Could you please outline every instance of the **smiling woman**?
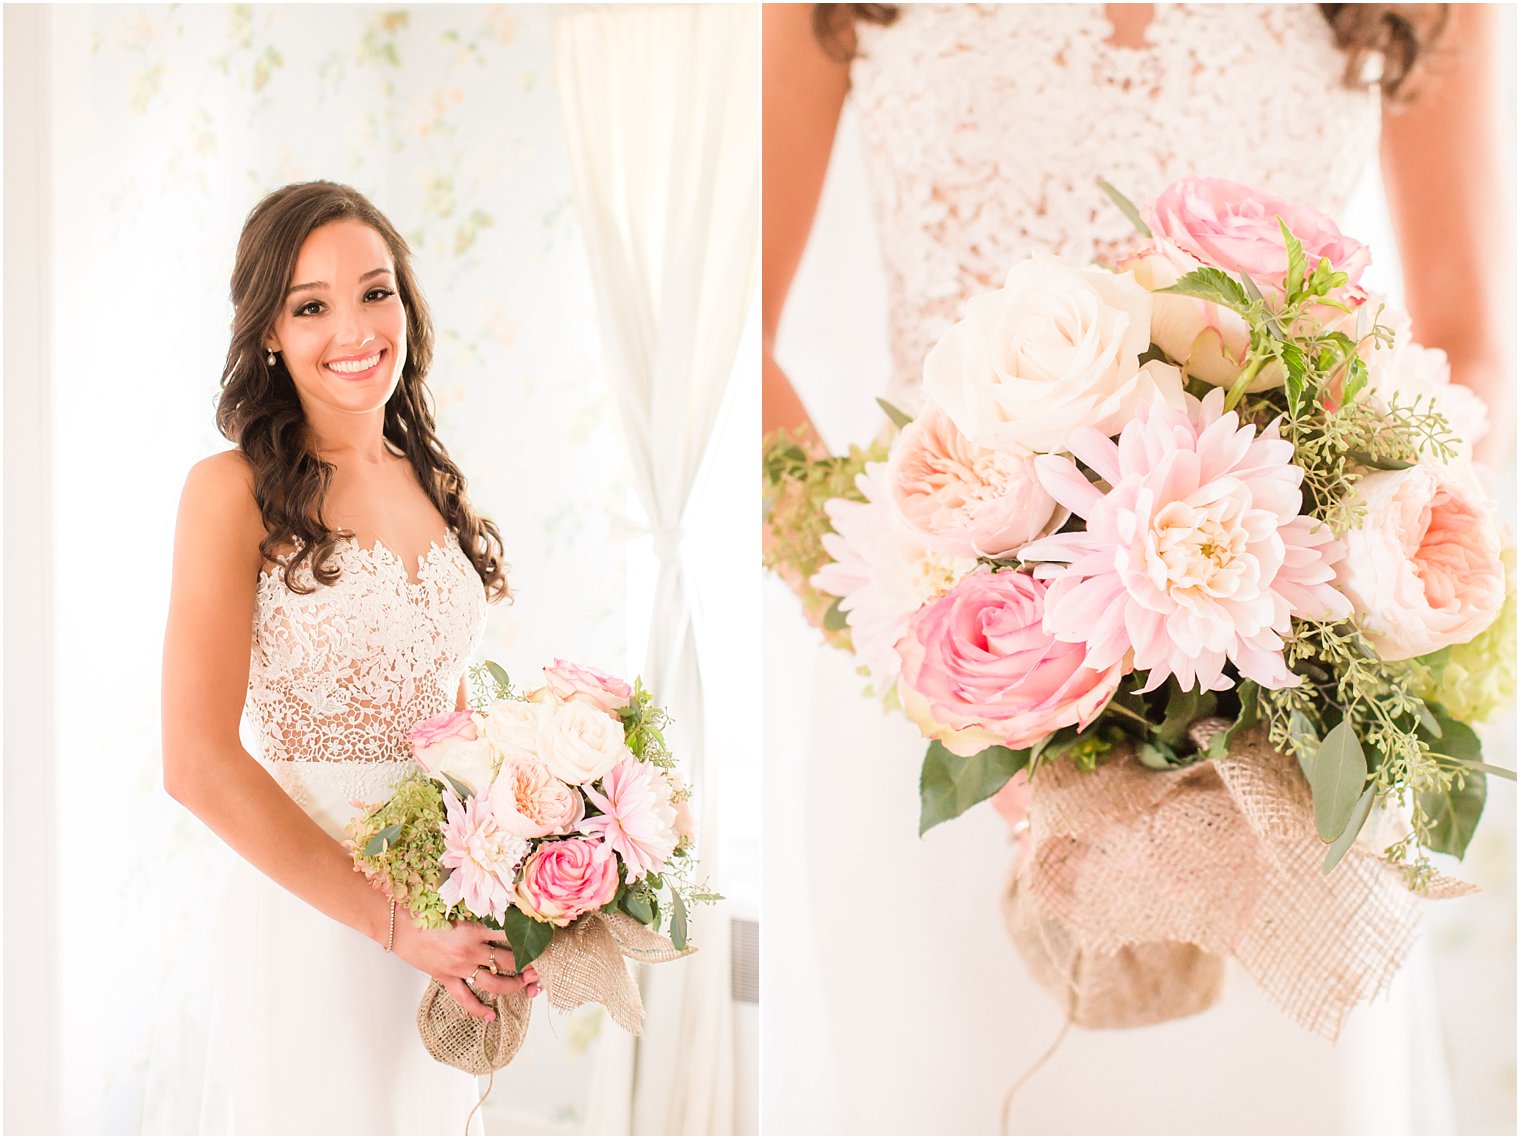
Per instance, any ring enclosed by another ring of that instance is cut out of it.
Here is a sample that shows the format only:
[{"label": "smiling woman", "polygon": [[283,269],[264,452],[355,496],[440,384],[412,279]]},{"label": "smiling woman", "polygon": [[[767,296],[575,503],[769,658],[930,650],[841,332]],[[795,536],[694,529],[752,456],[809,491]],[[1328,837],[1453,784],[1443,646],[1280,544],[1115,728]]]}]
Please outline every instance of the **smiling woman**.
[{"label": "smiling woman", "polygon": [[[475,976],[494,960],[493,931],[472,923],[423,932],[356,874],[341,840],[356,801],[380,801],[411,767],[408,730],[414,722],[459,707],[464,669],[481,636],[487,601],[507,596],[498,530],[470,509],[461,475],[437,438],[424,381],[431,354],[432,323],[410,269],[406,244],[373,205],[349,187],[319,181],[285,187],[260,201],[244,227],[232,280],[235,315],[216,422],[236,447],[202,461],[191,470],[181,501],[164,663],[163,768],[165,787],[243,857],[223,898],[218,937],[217,1035],[209,1060],[212,1095],[200,1109],[201,1131],[431,1133],[458,1126],[476,1097],[472,1080],[433,1061],[405,1026],[430,976],[474,1016],[494,1018],[463,978],[489,992],[537,991],[536,974]],[[246,705],[259,731],[259,762],[239,743],[238,722]]]}]

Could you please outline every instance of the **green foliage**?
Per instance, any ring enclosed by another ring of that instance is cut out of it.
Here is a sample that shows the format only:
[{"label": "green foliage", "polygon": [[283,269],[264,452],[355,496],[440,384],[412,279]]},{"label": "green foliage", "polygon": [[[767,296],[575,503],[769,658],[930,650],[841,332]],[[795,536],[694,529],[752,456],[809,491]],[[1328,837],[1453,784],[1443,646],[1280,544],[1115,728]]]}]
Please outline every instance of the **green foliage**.
[{"label": "green foliage", "polygon": [[1103,178],[1097,178],[1097,184],[1115,204],[1141,235],[1147,238],[1152,237],[1152,232],[1141,216],[1137,208],[1130,199]]},{"label": "green foliage", "polygon": [[[848,625],[836,608],[838,599],[819,591],[810,584],[814,574],[832,560],[823,546],[823,538],[834,530],[824,507],[830,499],[864,500],[856,482],[868,462],[885,460],[888,445],[880,442],[865,450],[852,446],[848,455],[814,459],[790,433],[781,430],[767,438],[764,460],[765,509],[767,538],[763,552],[764,565],[781,575],[798,594],[811,621],[824,627],[836,647],[850,648]],[[902,416],[901,412],[889,405],[888,416]]]},{"label": "green foliage", "polygon": [[447,907],[437,893],[443,878],[440,860],[445,849],[441,830],[444,814],[441,789],[424,775],[416,774],[399,781],[389,801],[352,820],[347,827],[348,844],[355,853],[355,863],[370,880],[382,883],[391,897],[411,911],[417,926],[424,928],[440,928],[448,924]]},{"label": "green foliage", "polygon": [[626,743],[630,751],[641,760],[667,770],[675,767],[676,761],[668,749],[663,730],[671,724],[671,717],[665,709],[654,703],[654,698],[644,686],[641,678],[635,678],[632,703],[620,713],[624,726]]},{"label": "green foliage", "polygon": [[1429,849],[1459,857],[1464,855],[1478,824],[1486,801],[1487,783],[1479,738],[1468,725],[1452,718],[1442,710],[1433,716],[1433,724],[1422,724],[1420,733],[1432,758],[1451,765],[1451,780],[1418,793],[1416,806],[1429,821],[1428,835],[1424,843]]},{"label": "green foliage", "polygon": [[932,741],[928,749],[922,767],[920,785],[921,811],[920,836],[939,823],[958,816],[971,807],[996,793],[1015,773],[1028,765],[1031,749],[1015,750],[996,745],[969,757],[962,757],[952,752],[938,741]]},{"label": "green foliage", "polygon": [[552,924],[539,922],[513,906],[507,909],[501,926],[513,951],[515,971],[520,972],[547,949],[554,936],[555,928]]},{"label": "green foliage", "polygon": [[1338,839],[1346,829],[1362,793],[1368,776],[1367,761],[1360,742],[1349,723],[1342,721],[1331,729],[1310,755],[1303,760],[1307,770],[1313,801],[1316,825],[1320,838],[1327,843]]},{"label": "green foliage", "polygon": [[1376,787],[1369,784],[1358,798],[1351,811],[1348,820],[1341,833],[1331,844],[1323,865],[1324,872],[1328,874],[1339,862],[1354,843],[1367,821],[1376,798]]},{"label": "green foliage", "polygon": [[888,418],[898,429],[902,429],[912,422],[912,416],[883,398],[877,398],[877,404]]},{"label": "green foliage", "polygon": [[1223,306],[1244,315],[1249,311],[1251,303],[1244,288],[1226,273],[1216,268],[1202,267],[1186,274],[1169,287],[1154,290],[1158,292],[1193,297]]}]

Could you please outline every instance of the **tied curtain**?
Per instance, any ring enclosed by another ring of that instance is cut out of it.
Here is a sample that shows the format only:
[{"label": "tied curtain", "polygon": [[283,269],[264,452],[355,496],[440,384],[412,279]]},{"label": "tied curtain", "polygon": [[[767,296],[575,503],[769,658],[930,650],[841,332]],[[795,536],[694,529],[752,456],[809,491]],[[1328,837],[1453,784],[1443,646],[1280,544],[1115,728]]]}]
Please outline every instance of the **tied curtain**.
[{"label": "tied curtain", "polygon": [[[719,413],[753,294],[758,268],[758,21],[750,5],[576,6],[559,14],[555,28],[556,67],[575,191],[597,300],[607,376],[615,392],[634,483],[658,564],[643,679],[660,702],[673,710],[672,741],[698,797],[698,843],[706,879],[720,883],[716,805],[721,794],[721,755],[706,748],[700,612],[683,556],[684,525]],[[721,904],[693,915],[699,952],[678,966],[647,971],[642,983],[647,1009],[644,1037],[599,1087],[603,1127],[643,1133],[724,1134],[734,1130],[734,1099],[729,917]]]}]

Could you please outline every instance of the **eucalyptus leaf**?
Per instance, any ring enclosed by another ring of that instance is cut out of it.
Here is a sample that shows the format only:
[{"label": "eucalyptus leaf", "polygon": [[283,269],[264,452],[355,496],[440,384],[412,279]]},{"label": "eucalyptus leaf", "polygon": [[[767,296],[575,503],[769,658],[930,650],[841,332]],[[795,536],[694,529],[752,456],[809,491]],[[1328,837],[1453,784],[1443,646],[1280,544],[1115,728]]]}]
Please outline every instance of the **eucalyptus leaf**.
[{"label": "eucalyptus leaf", "polygon": [[1320,745],[1319,737],[1312,724],[1303,712],[1295,710],[1290,714],[1288,729],[1290,747],[1297,759],[1306,781],[1312,779],[1311,772],[1312,757]]},{"label": "eucalyptus leaf", "polygon": [[555,929],[553,925],[536,921],[514,906],[508,906],[502,926],[513,953],[515,970],[519,972],[543,953],[553,939]]},{"label": "eucalyptus leaf", "polygon": [[1487,780],[1483,770],[1467,769],[1462,774],[1463,787],[1454,786],[1423,792],[1417,796],[1418,806],[1430,821],[1429,849],[1462,858],[1472,838],[1482,814],[1486,800]]},{"label": "eucalyptus leaf", "polygon": [[457,780],[445,773],[439,772],[438,777],[445,781],[459,798],[462,804],[467,799],[471,797],[472,793],[468,788]]},{"label": "eucalyptus leaf", "polygon": [[1309,760],[1309,782],[1312,795],[1317,830],[1322,841],[1332,842],[1345,831],[1367,780],[1368,770],[1366,758],[1360,741],[1348,721],[1342,721],[1328,732]]},{"label": "eucalyptus leaf", "polygon": [[881,409],[894,424],[900,429],[905,427],[913,421],[913,417],[883,398],[878,397],[876,401]]},{"label": "eucalyptus leaf", "polygon": [[493,661],[486,661],[485,666],[501,693],[509,692],[511,688],[509,676],[501,666]]},{"label": "eucalyptus leaf", "polygon": [[372,857],[382,852],[401,834],[402,824],[396,823],[387,826],[375,834],[366,844],[362,852],[365,857]]},{"label": "eucalyptus leaf", "polygon": [[670,939],[677,950],[683,950],[687,948],[688,940],[688,919],[686,906],[678,891],[672,890],[670,902],[671,919],[670,926]]},{"label": "eucalyptus leaf", "polygon": [[921,814],[919,832],[921,836],[935,825],[958,816],[971,807],[995,794],[1017,772],[1028,764],[1030,749],[1013,750],[1002,746],[994,746],[969,757],[959,756],[935,740],[929,746],[922,767],[920,784]]},{"label": "eucalyptus leaf", "polygon": [[646,925],[651,925],[655,917],[655,912],[652,902],[647,896],[630,893],[622,898],[621,907],[625,913]]},{"label": "eucalyptus leaf", "polygon": [[1120,191],[1100,176],[1097,180],[1098,186],[1104,191],[1141,235],[1148,238],[1152,237],[1152,231],[1143,219],[1135,205]]},{"label": "eucalyptus leaf", "polygon": [[1356,802],[1347,825],[1331,846],[1327,853],[1323,868],[1326,875],[1336,866],[1353,844],[1369,817],[1375,798],[1375,785],[1368,785]]}]

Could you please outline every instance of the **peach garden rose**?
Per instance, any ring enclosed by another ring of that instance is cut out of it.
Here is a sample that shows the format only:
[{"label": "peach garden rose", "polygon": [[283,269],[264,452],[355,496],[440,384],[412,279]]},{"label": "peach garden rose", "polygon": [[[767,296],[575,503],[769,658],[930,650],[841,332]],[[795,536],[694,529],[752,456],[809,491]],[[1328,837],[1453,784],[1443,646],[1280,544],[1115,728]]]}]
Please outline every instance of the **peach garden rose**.
[{"label": "peach garden rose", "polygon": [[941,408],[931,403],[894,441],[888,459],[886,477],[891,498],[905,525],[931,548],[957,557],[1003,557],[1040,534],[1057,514],[1057,504],[1039,485],[1031,455],[976,446],[964,436]]},{"label": "peach garden rose", "polygon": [[528,758],[506,761],[488,793],[492,812],[503,829],[524,838],[536,838],[548,835],[570,833],[578,827],[584,815],[584,800],[579,790],[552,776],[543,764]]},{"label": "peach garden rose", "polygon": [[1505,600],[1505,578],[1499,533],[1490,511],[1468,488],[1424,465],[1403,470],[1372,472],[1357,483],[1357,494],[1365,506],[1365,516],[1345,538],[1345,556],[1337,566],[1337,584],[1355,606],[1369,641],[1385,660],[1407,659],[1473,639],[1496,619]]}]

